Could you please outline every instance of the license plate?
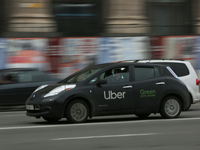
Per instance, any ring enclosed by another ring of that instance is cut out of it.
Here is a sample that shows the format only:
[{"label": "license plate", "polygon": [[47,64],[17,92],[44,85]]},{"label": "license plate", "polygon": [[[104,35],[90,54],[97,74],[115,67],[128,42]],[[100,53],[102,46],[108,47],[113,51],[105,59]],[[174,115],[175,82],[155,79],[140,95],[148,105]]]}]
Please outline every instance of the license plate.
[{"label": "license plate", "polygon": [[34,110],[34,106],[32,105],[26,105],[26,109],[29,110]]}]

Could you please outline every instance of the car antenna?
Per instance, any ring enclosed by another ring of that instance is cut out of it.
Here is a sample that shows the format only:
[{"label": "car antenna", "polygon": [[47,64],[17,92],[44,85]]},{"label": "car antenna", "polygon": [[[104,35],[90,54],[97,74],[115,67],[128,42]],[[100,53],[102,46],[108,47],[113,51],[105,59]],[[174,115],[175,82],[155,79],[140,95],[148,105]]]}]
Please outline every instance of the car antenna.
[{"label": "car antenna", "polygon": [[153,54],[151,58],[149,61],[149,64],[150,62],[154,56]]}]

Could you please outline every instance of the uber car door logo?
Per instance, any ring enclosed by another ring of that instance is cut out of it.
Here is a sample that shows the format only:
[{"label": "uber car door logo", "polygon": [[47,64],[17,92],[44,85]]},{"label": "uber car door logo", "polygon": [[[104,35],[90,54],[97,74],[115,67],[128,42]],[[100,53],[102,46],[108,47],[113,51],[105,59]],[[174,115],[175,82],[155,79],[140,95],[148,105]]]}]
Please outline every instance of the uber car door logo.
[{"label": "uber car door logo", "polygon": [[115,99],[122,99],[123,98],[124,100],[125,97],[125,93],[127,92],[119,92],[117,93],[110,91],[109,90],[107,95],[105,91],[104,92],[104,97],[106,100]]}]

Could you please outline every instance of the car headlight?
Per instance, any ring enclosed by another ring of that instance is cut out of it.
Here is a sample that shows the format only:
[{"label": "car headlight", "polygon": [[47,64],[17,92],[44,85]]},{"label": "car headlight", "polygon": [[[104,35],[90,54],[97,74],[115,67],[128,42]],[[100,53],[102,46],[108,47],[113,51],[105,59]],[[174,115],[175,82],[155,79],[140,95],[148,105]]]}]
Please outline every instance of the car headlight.
[{"label": "car headlight", "polygon": [[41,85],[43,86],[39,86],[33,93],[35,93],[35,92],[40,90],[46,87],[47,86],[49,85]]},{"label": "car headlight", "polygon": [[45,95],[44,94],[44,98],[57,95],[59,93],[63,91],[72,89],[77,85],[72,84],[74,85],[64,85],[57,87],[56,88],[52,90],[48,93]]}]

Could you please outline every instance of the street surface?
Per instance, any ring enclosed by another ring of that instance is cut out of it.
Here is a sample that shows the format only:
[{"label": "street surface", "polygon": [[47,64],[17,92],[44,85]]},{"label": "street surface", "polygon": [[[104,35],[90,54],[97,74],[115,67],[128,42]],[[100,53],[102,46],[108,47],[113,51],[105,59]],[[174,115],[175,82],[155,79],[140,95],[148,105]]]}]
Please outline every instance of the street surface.
[{"label": "street surface", "polygon": [[144,150],[200,150],[200,103],[191,106],[189,111],[182,112],[179,118],[175,119],[162,119],[160,114],[155,115],[153,114],[146,119],[139,119],[134,115],[99,117],[93,118],[82,124],[69,124],[65,118],[55,124],[48,123],[42,119],[36,119],[25,115],[25,111],[5,110],[0,112],[0,150],[73,150]]}]

